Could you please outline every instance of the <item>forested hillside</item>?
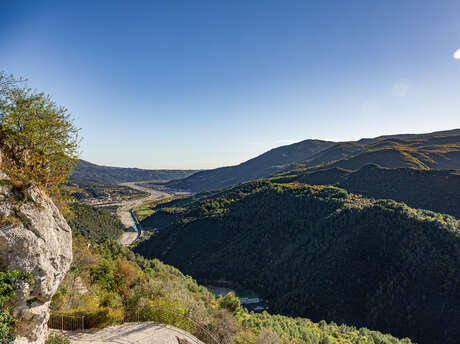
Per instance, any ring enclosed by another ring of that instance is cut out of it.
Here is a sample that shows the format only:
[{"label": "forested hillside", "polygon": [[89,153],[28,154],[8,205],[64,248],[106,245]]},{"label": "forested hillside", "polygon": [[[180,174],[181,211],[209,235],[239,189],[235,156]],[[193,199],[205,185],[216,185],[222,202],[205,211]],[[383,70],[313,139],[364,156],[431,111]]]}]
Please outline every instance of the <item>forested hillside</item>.
[{"label": "forested hillside", "polygon": [[220,279],[239,282],[259,292],[270,301],[271,311],[289,315],[307,316],[316,321],[325,320],[372,328],[402,336],[407,336],[420,343],[457,343],[460,333],[457,320],[460,316],[458,307],[460,271],[460,240],[459,223],[455,218],[424,210],[416,210],[396,201],[367,199],[333,186],[313,186],[294,183],[282,184],[259,181],[243,184],[232,189],[187,202],[183,199],[160,207],[181,209],[180,216],[171,216],[169,225],[163,223],[158,232],[138,247],[136,251],[148,257],[157,257],[200,280],[215,281]]},{"label": "forested hillside", "polygon": [[156,180],[169,180],[185,178],[198,171],[195,170],[149,170],[134,168],[122,168],[97,165],[83,160],[78,160],[76,165],[70,178],[71,181],[80,184],[88,183],[107,184],[115,184],[125,182]]},{"label": "forested hillside", "polygon": [[343,169],[337,167],[315,171],[307,170],[275,176],[270,180],[280,183],[298,182],[317,185],[336,185],[354,193],[361,194],[368,197],[390,199],[404,202],[412,207],[426,209],[448,214],[460,218],[460,170],[425,170],[410,168],[399,168],[395,169],[383,168],[376,165],[367,165],[356,171]]},{"label": "forested hillside", "polygon": [[335,145],[335,142],[316,140],[306,140],[301,142],[276,148],[236,166],[223,167],[211,170],[201,171],[185,179],[169,182],[168,186],[173,189],[186,190],[196,192],[208,190],[218,189],[233,185],[250,180],[269,176],[282,170],[294,162],[302,161],[309,158],[313,155]]},{"label": "forested hillside", "polygon": [[138,319],[170,324],[192,333],[206,343],[215,343],[210,334],[222,344],[322,344],[326,343],[345,344],[411,344],[408,338],[401,340],[389,335],[363,328],[358,328],[323,321],[316,323],[304,318],[292,318],[266,313],[250,313],[240,305],[240,300],[231,294],[217,298],[191,278],[183,274],[178,270],[155,259],[145,259],[113,241],[107,241],[97,244],[80,235],[76,235],[73,242],[74,260],[71,268],[53,299],[51,306],[54,314],[85,315],[85,327],[102,327],[119,324],[125,320]]},{"label": "forested hillside", "polygon": [[103,207],[97,208],[87,205],[75,203],[72,206],[72,214],[71,218],[67,220],[74,234],[81,234],[88,238],[97,242],[108,240],[117,240],[123,234],[124,227],[116,214],[116,207]]}]

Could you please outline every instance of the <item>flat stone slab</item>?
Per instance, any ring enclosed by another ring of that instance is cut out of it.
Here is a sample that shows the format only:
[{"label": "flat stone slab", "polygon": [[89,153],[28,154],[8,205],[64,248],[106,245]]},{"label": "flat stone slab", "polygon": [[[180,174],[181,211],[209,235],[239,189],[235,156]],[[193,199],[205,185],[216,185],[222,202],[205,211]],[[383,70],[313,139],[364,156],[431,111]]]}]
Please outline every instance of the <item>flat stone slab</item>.
[{"label": "flat stone slab", "polygon": [[68,338],[72,344],[106,344],[110,343],[117,344],[178,344],[177,338],[184,339],[191,344],[205,344],[192,335],[185,331],[169,325],[162,324],[151,322],[143,322],[139,323],[128,323],[118,326],[109,327],[101,329],[94,329],[76,332],[66,331],[62,331],[50,329],[49,332],[53,334],[59,334]]}]

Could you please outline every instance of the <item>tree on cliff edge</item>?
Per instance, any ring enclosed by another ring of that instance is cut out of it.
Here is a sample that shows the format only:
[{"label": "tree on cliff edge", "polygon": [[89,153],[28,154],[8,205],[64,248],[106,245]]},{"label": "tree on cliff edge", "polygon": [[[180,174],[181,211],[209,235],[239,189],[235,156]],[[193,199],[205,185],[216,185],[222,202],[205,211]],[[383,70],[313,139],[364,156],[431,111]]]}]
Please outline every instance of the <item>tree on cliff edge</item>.
[{"label": "tree on cliff edge", "polygon": [[25,185],[34,184],[46,190],[53,198],[59,207],[63,200],[62,184],[70,175],[78,154],[79,141],[78,132],[66,108],[59,106],[47,95],[43,93],[35,92],[24,86],[24,80],[11,77],[0,71],[0,146],[4,157],[2,167],[16,185]]}]

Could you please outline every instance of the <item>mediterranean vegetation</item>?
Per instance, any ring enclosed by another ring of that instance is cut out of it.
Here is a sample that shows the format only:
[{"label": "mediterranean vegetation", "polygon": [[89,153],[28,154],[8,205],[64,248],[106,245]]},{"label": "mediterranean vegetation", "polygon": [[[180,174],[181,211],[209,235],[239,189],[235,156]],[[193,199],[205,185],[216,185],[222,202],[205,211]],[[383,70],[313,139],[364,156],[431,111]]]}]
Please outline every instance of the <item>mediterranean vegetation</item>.
[{"label": "mediterranean vegetation", "polygon": [[67,221],[71,228],[73,233],[77,233],[97,242],[100,242],[106,240],[118,240],[122,234],[124,229],[123,225],[117,216],[117,207],[101,207],[97,208],[87,205],[75,203],[72,204],[72,216]]},{"label": "mediterranean vegetation", "polygon": [[[458,259],[460,252],[459,220],[450,216],[426,210],[415,209],[392,200],[376,200],[351,193],[338,187],[289,183],[282,184],[259,179],[227,190],[161,204],[149,222],[158,230],[150,239],[139,244],[136,251],[147,257],[157,257],[204,282],[224,280],[241,282],[245,287],[255,290],[269,301],[271,312],[294,316],[307,316],[316,321],[324,320],[373,328],[402,337],[406,336],[422,343],[456,343],[460,334],[456,321],[460,314],[458,309],[460,265]],[[167,216],[162,209],[175,208],[176,212]]]},{"label": "mediterranean vegetation", "polygon": [[382,199],[391,199],[403,202],[412,207],[426,209],[451,215],[460,218],[460,195],[458,191],[460,187],[460,170],[452,170],[423,169],[409,168],[384,168],[374,164],[369,164],[357,170],[349,170],[339,167],[327,168],[316,170],[302,170],[292,171],[271,177],[271,181],[279,183],[286,183],[297,182],[315,185],[335,185],[354,193],[358,193],[367,197]]},{"label": "mediterranean vegetation", "polygon": [[96,242],[76,233],[73,244],[74,261],[52,302],[52,315],[85,315],[85,327],[103,327],[119,324],[125,321],[148,320],[170,324],[190,332],[207,343],[244,344],[280,343],[309,344],[336,343],[344,344],[359,343],[408,344],[412,342],[408,339],[398,339],[392,336],[362,328],[357,328],[323,321],[316,323],[304,318],[291,318],[284,316],[250,312],[241,306],[239,299],[231,293],[224,296],[216,297],[190,277],[183,274],[174,267],[167,265],[156,259],[146,259],[113,241]]},{"label": "mediterranean vegetation", "polygon": [[70,175],[77,157],[79,144],[78,131],[67,109],[58,105],[46,94],[34,91],[25,86],[25,81],[0,72],[0,137],[2,158],[2,170],[10,177],[10,182],[20,189],[33,184],[45,190],[53,199],[56,204],[64,214],[69,211],[69,190],[64,183]]},{"label": "mediterranean vegetation", "polygon": [[45,343],[46,344],[70,344],[70,340],[60,335],[54,334],[50,334],[52,335],[49,335]]},{"label": "mediterranean vegetation", "polygon": [[[457,171],[435,171],[439,168],[460,168],[460,133],[456,131],[410,136],[391,136],[345,143],[311,140],[275,149],[240,165],[211,171],[126,169],[95,165],[78,159],[79,136],[69,112],[46,95],[27,88],[24,80],[0,72],[0,133],[2,169],[17,192],[33,185],[48,193],[67,219],[73,231],[73,262],[51,303],[52,315],[84,315],[85,328],[98,328],[130,321],[154,321],[173,325],[190,332],[206,343],[237,344],[411,344],[409,337],[421,342],[455,344],[460,333],[457,325],[460,269],[458,258],[460,252],[459,221],[449,215],[413,208],[393,200],[379,200],[374,197],[398,199],[416,207],[422,207],[457,216],[456,197],[452,192],[441,198],[441,191],[457,183]],[[81,202],[90,199],[120,199],[142,197],[142,193],[129,191],[117,183],[153,180],[164,181],[185,178],[165,184],[170,188],[200,191],[226,187],[251,179],[257,180],[219,191],[209,191],[187,197],[157,200],[133,209],[150,234],[132,250],[117,243],[123,227],[116,215],[117,207],[95,208]],[[12,307],[21,279],[29,278],[15,271],[0,271],[0,341],[7,344],[14,341]],[[202,282],[232,281],[256,291],[268,301],[272,313],[248,311],[233,293],[216,297],[194,279]],[[429,190],[436,196],[427,197],[403,185],[414,181],[421,184],[431,183]],[[68,343],[65,338],[51,335],[47,344]]]},{"label": "mediterranean vegetation", "polygon": [[[19,195],[23,195],[22,191],[31,186],[35,186],[52,197],[54,203],[58,206],[62,213],[70,217],[72,212],[71,190],[65,183],[71,172],[77,157],[79,144],[78,132],[67,109],[58,105],[46,94],[34,91],[27,87],[25,80],[8,75],[4,72],[0,72],[0,162],[2,171],[7,177],[2,179],[2,183],[7,183],[13,186],[15,192]],[[12,330],[15,321],[10,310],[14,304],[16,291],[20,286],[20,281],[30,277],[16,271],[5,271],[5,267],[0,267],[0,343],[12,343],[16,339]],[[0,219],[1,225],[7,225],[15,221],[22,221],[16,216],[12,215],[8,218]],[[24,197],[18,197],[19,201],[14,201],[20,203]]]},{"label": "mediterranean vegetation", "polygon": [[18,288],[18,282],[27,278],[28,277],[15,271],[4,272],[0,271],[0,343],[5,344],[13,343],[15,338],[11,330],[11,327],[14,321],[14,320],[11,314],[11,304],[15,296],[16,291]]}]

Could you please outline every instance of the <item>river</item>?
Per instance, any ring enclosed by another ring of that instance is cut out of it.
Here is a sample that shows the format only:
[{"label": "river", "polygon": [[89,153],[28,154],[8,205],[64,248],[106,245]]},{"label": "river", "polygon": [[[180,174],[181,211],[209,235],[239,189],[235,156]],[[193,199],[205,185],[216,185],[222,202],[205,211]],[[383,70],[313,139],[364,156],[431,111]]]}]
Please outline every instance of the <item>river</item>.
[{"label": "river", "polygon": [[[142,182],[129,182],[125,183],[121,183],[120,185],[126,186],[149,194],[146,197],[134,200],[129,200],[125,202],[118,208],[117,213],[121,221],[125,227],[125,232],[122,236],[120,240],[120,244],[127,246],[131,245],[135,240],[137,240],[141,233],[141,229],[138,227],[137,222],[133,215],[132,210],[135,206],[139,205],[146,201],[153,200],[165,197],[170,195],[168,193],[137,185],[137,184]],[[151,181],[145,181],[146,183]]]}]

